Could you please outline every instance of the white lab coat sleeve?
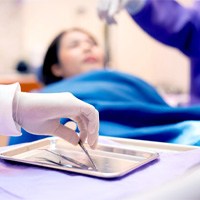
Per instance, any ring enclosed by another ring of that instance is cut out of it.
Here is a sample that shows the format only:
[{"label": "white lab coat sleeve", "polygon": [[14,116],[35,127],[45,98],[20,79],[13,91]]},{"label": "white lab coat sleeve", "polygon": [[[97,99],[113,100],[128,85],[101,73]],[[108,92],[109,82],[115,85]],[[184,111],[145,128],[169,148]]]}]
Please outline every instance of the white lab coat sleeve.
[{"label": "white lab coat sleeve", "polygon": [[21,91],[21,89],[19,83],[14,83],[16,84],[4,85],[0,85],[0,135],[14,136],[18,136],[21,135],[20,126],[14,121],[13,116],[13,100],[17,91]]}]

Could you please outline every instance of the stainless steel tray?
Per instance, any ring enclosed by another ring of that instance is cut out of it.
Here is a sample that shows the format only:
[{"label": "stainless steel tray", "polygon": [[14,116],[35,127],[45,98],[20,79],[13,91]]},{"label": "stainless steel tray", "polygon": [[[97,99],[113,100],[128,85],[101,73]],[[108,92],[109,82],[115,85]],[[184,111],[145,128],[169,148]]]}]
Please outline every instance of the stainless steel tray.
[{"label": "stainless steel tray", "polygon": [[122,145],[124,145],[128,148],[136,150],[142,150],[156,152],[161,153],[166,152],[175,153],[187,151],[198,149],[200,149],[200,147],[198,146],[187,145],[181,144],[177,144],[162,142],[141,140],[133,139],[121,138],[105,136],[100,136],[101,140],[105,140]]},{"label": "stainless steel tray", "polygon": [[[75,165],[71,162],[60,157],[51,152],[55,152],[65,156],[73,159],[87,166],[91,166],[88,159],[82,150],[79,146],[74,146],[59,138],[53,137],[52,138],[48,138],[37,141],[36,142],[28,143],[15,147],[6,150],[0,153],[0,158],[7,160],[30,164],[59,170],[63,170],[82,174],[104,178],[111,178],[120,177],[158,158],[159,154],[155,152],[131,149],[125,146],[118,146],[110,144],[99,144],[96,150],[92,150],[85,144],[88,151],[97,167],[97,171],[93,170],[91,167],[87,168],[80,168]],[[62,163],[63,167],[56,164],[56,163]]]}]

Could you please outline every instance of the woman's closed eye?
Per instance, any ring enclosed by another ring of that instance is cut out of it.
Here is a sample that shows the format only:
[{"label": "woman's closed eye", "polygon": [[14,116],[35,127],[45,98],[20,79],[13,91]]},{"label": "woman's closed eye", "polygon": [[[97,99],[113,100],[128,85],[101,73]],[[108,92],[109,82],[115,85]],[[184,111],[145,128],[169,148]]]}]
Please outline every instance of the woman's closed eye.
[{"label": "woman's closed eye", "polygon": [[72,49],[77,47],[80,46],[80,41],[73,41],[69,43],[66,45],[67,48]]}]

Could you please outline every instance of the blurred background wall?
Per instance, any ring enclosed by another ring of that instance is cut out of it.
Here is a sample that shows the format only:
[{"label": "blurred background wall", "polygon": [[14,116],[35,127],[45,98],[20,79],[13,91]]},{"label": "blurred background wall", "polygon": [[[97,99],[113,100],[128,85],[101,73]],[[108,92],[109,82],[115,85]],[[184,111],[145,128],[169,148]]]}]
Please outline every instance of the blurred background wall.
[{"label": "blurred background wall", "polygon": [[[20,0],[0,0],[0,76],[3,74],[15,74],[15,66],[19,60],[25,60],[33,67],[37,67],[41,65],[44,53],[51,40],[62,30],[75,26],[82,27],[92,32],[98,39],[103,47],[104,46],[105,28],[105,24],[98,19],[95,8],[97,0]],[[126,12],[122,12],[117,18],[119,24],[111,26],[107,32],[109,35],[110,57],[111,59],[109,64],[115,69],[124,71],[140,77],[158,87],[166,87],[183,92],[187,92],[189,84],[189,64],[187,58],[181,54],[178,50],[165,46],[151,38],[140,29],[130,18]],[[193,0],[179,0],[182,4],[190,5]]]}]

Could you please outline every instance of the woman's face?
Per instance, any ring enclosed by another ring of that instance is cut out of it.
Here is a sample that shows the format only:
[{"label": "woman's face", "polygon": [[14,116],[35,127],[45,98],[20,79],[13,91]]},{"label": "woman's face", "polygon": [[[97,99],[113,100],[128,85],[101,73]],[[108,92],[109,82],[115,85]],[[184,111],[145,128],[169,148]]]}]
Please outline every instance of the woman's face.
[{"label": "woman's face", "polygon": [[104,57],[102,49],[95,42],[92,38],[85,33],[77,31],[73,31],[63,35],[60,41],[59,49],[58,52],[59,66],[57,66],[57,75],[65,78],[68,77],[76,75],[81,73],[88,72],[92,70],[102,69],[104,64]]}]

